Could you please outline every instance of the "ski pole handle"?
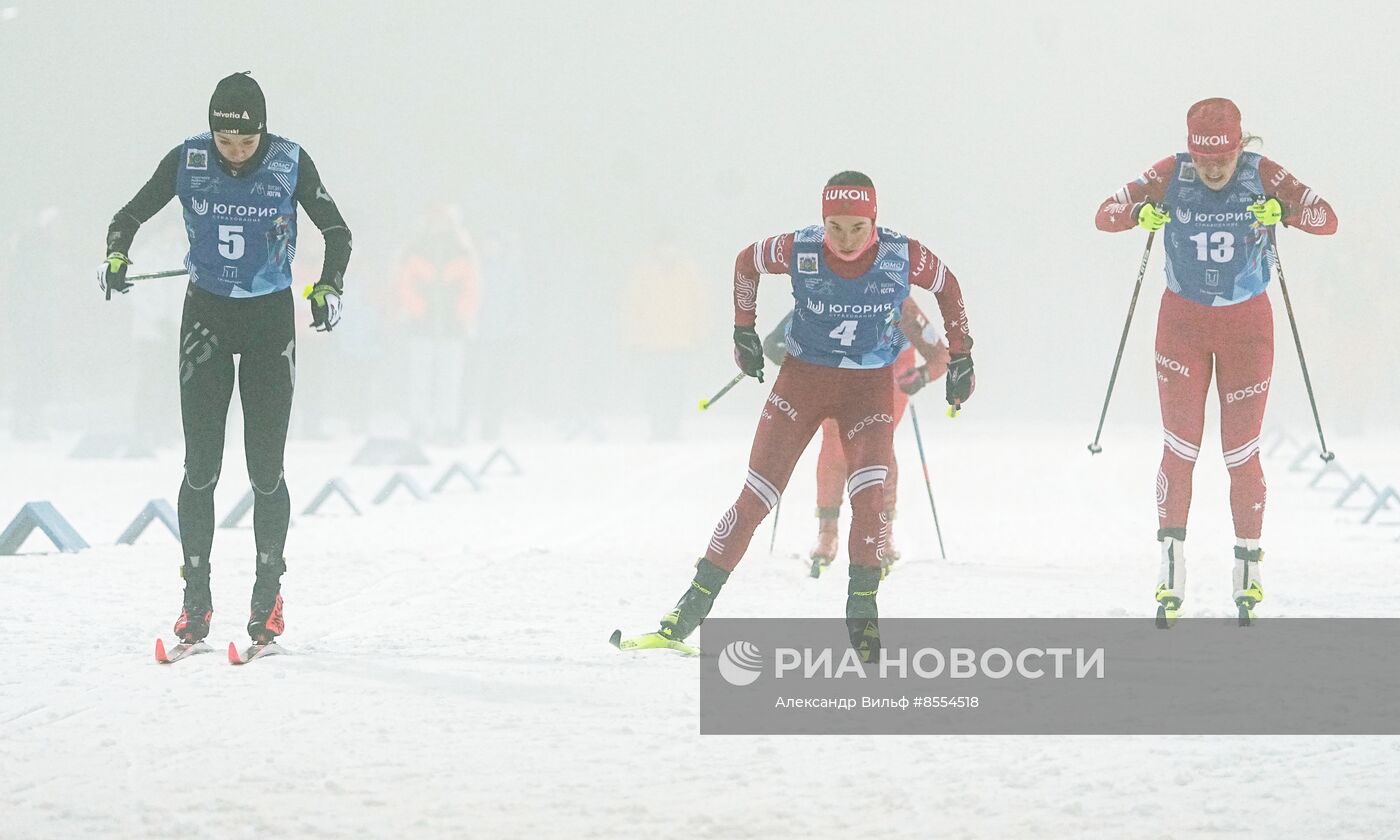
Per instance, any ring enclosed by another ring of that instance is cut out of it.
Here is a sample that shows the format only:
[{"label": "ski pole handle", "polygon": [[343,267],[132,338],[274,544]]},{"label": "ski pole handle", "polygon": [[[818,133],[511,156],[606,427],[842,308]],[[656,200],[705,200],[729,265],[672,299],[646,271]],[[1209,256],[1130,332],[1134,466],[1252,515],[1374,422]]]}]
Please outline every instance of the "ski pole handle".
[{"label": "ski pole handle", "polygon": [[702,399],[699,403],[699,410],[704,411],[708,409],[711,405],[719,400],[741,381],[747,375],[742,372],[738,374],[709,399]]}]

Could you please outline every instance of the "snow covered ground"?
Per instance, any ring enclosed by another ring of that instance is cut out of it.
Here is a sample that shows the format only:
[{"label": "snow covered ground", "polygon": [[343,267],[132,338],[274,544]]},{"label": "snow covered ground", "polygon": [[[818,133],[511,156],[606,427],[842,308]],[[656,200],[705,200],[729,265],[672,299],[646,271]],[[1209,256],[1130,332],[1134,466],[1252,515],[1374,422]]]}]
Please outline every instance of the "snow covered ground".
[{"label": "snow covered ground", "polygon": [[[0,443],[0,518],[32,498],[50,499],[95,546],[82,554],[0,557],[0,837],[979,837],[1397,837],[1400,737],[699,737],[697,662],[666,653],[626,657],[605,644],[610,630],[647,631],[682,591],[713,524],[739,489],[752,421],[737,416],[705,418],[678,444],[510,442],[525,476],[489,478],[486,491],[369,505],[387,471],[348,466],[359,440],[292,444],[288,469],[297,511],[328,477],[344,477],[366,515],[297,518],[288,546],[286,655],[231,669],[220,652],[163,668],[150,659],[154,638],[168,633],[181,599],[174,539],[154,529],[136,547],[112,547],[115,536],[148,498],[173,496],[179,480],[178,452],[143,461],[70,461],[71,439],[33,447]],[[1109,429],[1102,456],[1087,456],[1088,429],[997,429],[970,412],[949,423],[931,398],[921,403],[949,559],[938,560],[909,428],[899,430],[903,506],[896,533],[906,559],[881,589],[881,613],[892,616],[1149,615],[1157,552],[1151,491],[1160,444],[1156,432]],[[1400,528],[1359,526],[1281,452],[1266,460],[1271,479],[1265,615],[1400,615]],[[810,581],[799,558],[812,538],[812,452],[789,489],[772,558],[766,524],[717,605],[715,615],[838,616],[844,601],[844,573]],[[1230,532],[1223,465],[1208,439],[1198,470],[1189,549],[1189,613],[1229,616]],[[215,644],[242,638],[252,574],[250,531],[219,530],[214,553]],[[1364,466],[1374,481],[1400,482],[1400,442],[1331,440],[1348,469]],[[220,515],[245,490],[240,451],[230,451],[219,495]],[[410,470],[428,484],[456,457],[478,464],[490,449],[431,450],[435,466]]]}]

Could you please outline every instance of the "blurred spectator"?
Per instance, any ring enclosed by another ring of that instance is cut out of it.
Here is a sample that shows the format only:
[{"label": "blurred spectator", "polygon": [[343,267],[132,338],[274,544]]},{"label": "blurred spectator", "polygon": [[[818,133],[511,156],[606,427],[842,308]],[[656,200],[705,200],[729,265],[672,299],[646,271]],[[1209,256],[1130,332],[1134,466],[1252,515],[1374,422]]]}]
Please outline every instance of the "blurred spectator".
[{"label": "blurred spectator", "polygon": [[466,361],[476,334],[480,295],[480,273],[477,252],[461,220],[459,207],[439,203],[428,210],[421,233],[404,251],[395,280],[395,306],[398,325],[403,329],[407,359],[408,411],[412,432],[417,439],[443,443],[457,442],[464,431],[464,407],[469,396],[465,387]]},{"label": "blurred spectator", "polygon": [[685,388],[690,360],[706,331],[706,292],[696,263],[671,243],[669,237],[659,236],[654,247],[640,260],[624,287],[620,309],[625,349],[640,382],[648,383],[648,388],[632,390],[645,401],[640,407],[649,418],[651,439],[656,440],[678,439],[683,413],[693,404]]}]

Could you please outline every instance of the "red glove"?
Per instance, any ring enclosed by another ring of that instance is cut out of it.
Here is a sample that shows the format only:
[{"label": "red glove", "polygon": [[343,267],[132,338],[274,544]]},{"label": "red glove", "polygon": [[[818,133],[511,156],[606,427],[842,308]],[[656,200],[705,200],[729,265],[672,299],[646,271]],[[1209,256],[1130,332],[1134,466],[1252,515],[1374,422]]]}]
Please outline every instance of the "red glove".
[{"label": "red glove", "polygon": [[914,395],[932,380],[927,364],[920,366],[914,367],[901,373],[896,379],[896,384],[905,394]]}]

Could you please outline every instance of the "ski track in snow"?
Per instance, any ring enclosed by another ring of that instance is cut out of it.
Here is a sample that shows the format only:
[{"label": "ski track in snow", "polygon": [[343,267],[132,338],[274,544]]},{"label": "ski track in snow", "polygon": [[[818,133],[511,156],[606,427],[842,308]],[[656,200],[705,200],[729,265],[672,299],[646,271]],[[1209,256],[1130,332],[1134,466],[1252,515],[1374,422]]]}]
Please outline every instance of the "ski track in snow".
[{"label": "ski track in snow", "polygon": [[[605,643],[610,630],[647,631],[683,590],[713,525],[742,483],[750,423],[720,416],[695,427],[685,444],[512,445],[524,477],[488,477],[485,493],[451,492],[425,502],[368,503],[390,471],[347,467],[353,443],[293,443],[288,468],[296,512],[333,474],[345,477],[366,516],[295,517],[285,580],[288,654],[231,669],[221,650],[229,639],[241,643],[252,574],[250,529],[218,530],[214,547],[214,652],[163,668],[151,659],[154,638],[168,635],[181,598],[176,543],[154,527],[135,548],[109,544],[147,498],[172,497],[179,480],[178,452],[149,461],[72,462],[61,444],[0,449],[10,468],[0,480],[0,517],[31,499],[51,499],[96,548],[78,555],[38,554],[0,558],[0,815],[0,837],[702,837],[1397,837],[1394,801],[1400,777],[1400,737],[1145,737],[1141,736],[699,737],[697,662],[666,653],[623,656]],[[902,504],[895,535],[906,558],[880,590],[886,616],[1149,616],[1157,558],[1151,490],[1161,443],[1155,433],[1112,431],[1096,459],[1085,454],[1081,430],[1004,434],[968,416],[926,431],[949,560],[939,560],[910,430],[899,429]],[[1270,481],[1263,615],[1397,615],[1397,528],[1363,528],[1279,456],[1265,459]],[[845,596],[844,556],[823,580],[806,579],[804,555],[813,535],[813,447],[786,493],[775,556],[767,557],[768,522],[718,602],[714,616],[839,616]],[[1209,439],[1196,472],[1186,608],[1191,615],[1232,615],[1226,473]],[[221,516],[246,488],[240,452],[229,452],[218,497]],[[490,449],[434,452],[434,467],[410,470],[426,484],[463,453],[475,464]],[[1371,440],[1333,443],[1371,454],[1385,466],[1400,465],[1400,447]]]}]

